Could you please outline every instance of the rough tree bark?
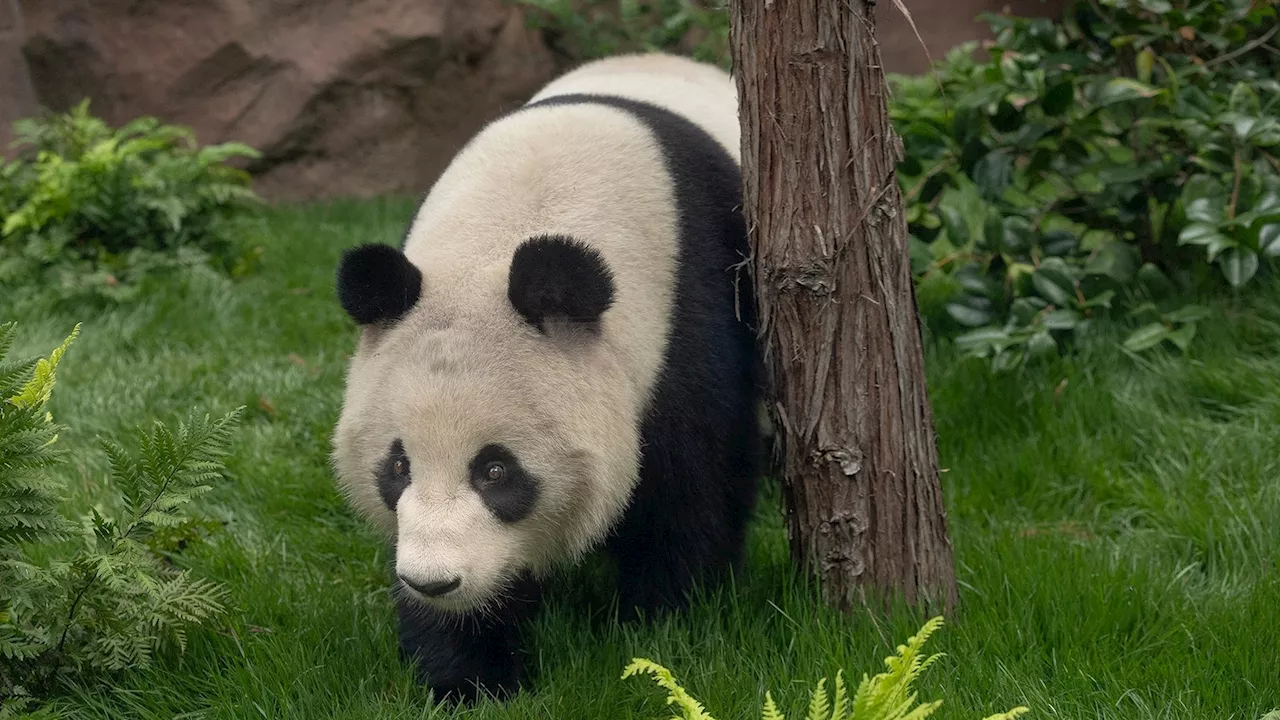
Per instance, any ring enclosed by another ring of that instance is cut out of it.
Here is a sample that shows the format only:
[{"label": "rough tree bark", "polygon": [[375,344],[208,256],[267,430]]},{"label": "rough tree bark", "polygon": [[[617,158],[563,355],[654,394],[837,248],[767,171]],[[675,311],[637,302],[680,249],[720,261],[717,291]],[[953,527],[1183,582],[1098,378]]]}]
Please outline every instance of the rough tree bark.
[{"label": "rough tree bark", "polygon": [[900,597],[912,604],[953,606],[957,597],[951,548],[939,483],[936,450],[907,245],[907,228],[895,169],[902,147],[887,118],[887,88],[874,35],[874,0],[735,0],[732,4],[732,47],[741,108],[745,211],[751,228],[752,268],[762,340],[773,394],[772,416],[781,438],[781,465],[793,558],[820,578],[825,603],[842,608]]}]

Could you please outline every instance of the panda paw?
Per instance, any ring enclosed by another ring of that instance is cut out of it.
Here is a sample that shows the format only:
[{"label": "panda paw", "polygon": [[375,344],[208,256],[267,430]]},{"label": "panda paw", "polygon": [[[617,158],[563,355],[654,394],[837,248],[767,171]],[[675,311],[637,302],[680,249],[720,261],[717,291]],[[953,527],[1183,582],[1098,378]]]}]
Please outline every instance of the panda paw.
[{"label": "panda paw", "polygon": [[504,671],[495,672],[498,668],[486,668],[482,675],[467,677],[452,677],[430,676],[421,670],[419,676],[422,683],[432,690],[436,702],[452,706],[470,706],[483,697],[490,697],[499,701],[507,700],[516,695],[525,685],[525,675],[522,664],[516,662]]},{"label": "panda paw", "polygon": [[402,657],[415,666],[419,682],[434,691],[437,702],[471,704],[485,695],[504,700],[519,692],[527,681],[519,624],[521,612],[512,612],[507,617],[445,616],[400,597],[398,601],[400,646]]}]

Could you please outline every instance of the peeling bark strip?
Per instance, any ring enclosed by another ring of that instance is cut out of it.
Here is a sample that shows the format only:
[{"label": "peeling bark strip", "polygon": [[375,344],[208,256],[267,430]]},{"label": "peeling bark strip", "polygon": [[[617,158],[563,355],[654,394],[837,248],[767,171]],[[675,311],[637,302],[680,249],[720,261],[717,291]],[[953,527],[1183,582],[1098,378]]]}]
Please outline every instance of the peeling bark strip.
[{"label": "peeling bark strip", "polygon": [[752,265],[762,337],[774,398],[774,421],[783,439],[782,469],[793,559],[819,575],[826,603],[843,609],[898,594],[912,604],[942,601],[948,611],[957,600],[952,555],[939,483],[936,450],[908,252],[903,202],[894,172],[902,147],[887,118],[887,90],[873,29],[874,3],[867,0],[735,0],[731,8],[735,74],[741,101],[745,209],[751,228]]}]

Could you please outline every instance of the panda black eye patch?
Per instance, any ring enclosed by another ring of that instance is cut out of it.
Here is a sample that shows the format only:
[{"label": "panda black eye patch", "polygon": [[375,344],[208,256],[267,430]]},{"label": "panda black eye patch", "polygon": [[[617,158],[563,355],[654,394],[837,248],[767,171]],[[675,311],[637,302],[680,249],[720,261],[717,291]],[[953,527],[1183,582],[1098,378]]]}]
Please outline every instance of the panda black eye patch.
[{"label": "panda black eye patch", "polygon": [[539,495],[539,481],[522,467],[515,455],[502,445],[492,444],[481,449],[471,461],[469,472],[471,484],[486,506],[503,523],[514,523],[526,517],[532,512]]},{"label": "panda black eye patch", "polygon": [[397,438],[392,442],[388,453],[381,462],[378,467],[376,475],[376,483],[379,494],[384,503],[390,510],[395,511],[400,497],[411,482],[410,463],[401,440]]}]

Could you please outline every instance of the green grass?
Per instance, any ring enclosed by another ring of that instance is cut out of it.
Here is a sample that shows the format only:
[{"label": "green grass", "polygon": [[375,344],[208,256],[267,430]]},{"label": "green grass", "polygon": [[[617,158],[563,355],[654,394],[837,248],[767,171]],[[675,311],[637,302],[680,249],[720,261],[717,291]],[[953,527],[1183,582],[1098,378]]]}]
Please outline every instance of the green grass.
[{"label": "green grass", "polygon": [[[962,605],[929,646],[949,656],[925,675],[920,696],[947,700],[936,718],[976,718],[1025,703],[1030,718],[1257,718],[1280,704],[1280,285],[1215,304],[1226,320],[1204,327],[1191,355],[1134,359],[1108,344],[1077,359],[999,379],[935,346],[928,361]],[[23,322],[18,355],[48,351],[81,319],[84,332],[63,363],[52,411],[72,428],[63,441],[85,452],[73,487],[87,497],[106,468],[93,436],[181,415],[193,405],[218,414],[243,403],[251,408],[229,462],[230,480],[202,505],[226,526],[186,559],[197,571],[230,587],[235,607],[224,623],[193,635],[188,653],[102,687],[74,688],[61,704],[87,718],[442,718],[396,657],[385,547],[343,504],[328,471],[328,438],[338,412],[345,364],[356,334],[332,298],[333,271],[341,248],[360,242],[396,240],[413,205],[391,200],[272,211],[253,232],[266,251],[260,271],[239,282],[199,275],[159,282],[140,303],[108,314],[52,309],[39,297],[17,297],[5,314]],[[842,668],[856,676],[881,670],[881,659],[926,619],[913,613],[840,615],[820,608],[789,565],[775,487],[769,488],[753,531],[748,575],[683,615],[646,628],[604,623],[599,587],[565,582],[534,631],[536,691],[506,705],[484,705],[462,715],[473,718],[651,718],[664,716],[660,694],[646,680],[618,680],[628,659],[644,655],[667,666],[721,720],[756,717],[767,688],[788,712],[797,712],[814,680]]]}]

